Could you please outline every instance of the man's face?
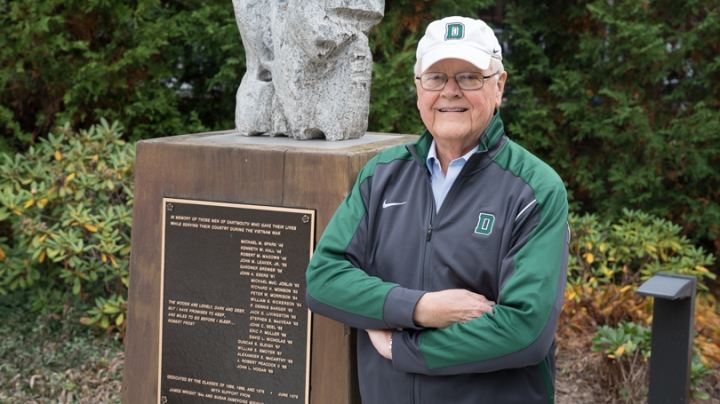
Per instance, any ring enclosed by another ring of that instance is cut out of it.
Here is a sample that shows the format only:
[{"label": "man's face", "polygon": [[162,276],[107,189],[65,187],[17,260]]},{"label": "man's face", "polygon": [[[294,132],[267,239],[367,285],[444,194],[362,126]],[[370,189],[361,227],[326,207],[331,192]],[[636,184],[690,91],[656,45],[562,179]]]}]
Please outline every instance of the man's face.
[{"label": "man's face", "polygon": [[419,80],[415,80],[418,96],[417,105],[423,122],[433,136],[437,143],[453,143],[461,145],[462,149],[466,151],[479,143],[479,139],[493,117],[494,109],[500,106],[506,76],[505,72],[486,80],[484,86],[480,90],[466,91],[460,90],[454,79],[455,74],[462,72],[481,72],[485,77],[494,73],[488,70],[482,71],[470,63],[460,59],[444,59],[434,64],[424,72],[442,72],[453,78],[449,80],[441,91],[427,91],[422,88]]}]

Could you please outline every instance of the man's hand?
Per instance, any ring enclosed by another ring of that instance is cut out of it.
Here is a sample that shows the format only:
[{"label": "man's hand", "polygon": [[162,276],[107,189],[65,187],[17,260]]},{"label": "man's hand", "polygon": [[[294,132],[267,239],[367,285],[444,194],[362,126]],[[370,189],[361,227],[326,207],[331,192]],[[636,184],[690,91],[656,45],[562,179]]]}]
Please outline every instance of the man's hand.
[{"label": "man's hand", "polygon": [[474,293],[464,289],[451,289],[437,292],[430,292],[423,295],[417,303],[413,313],[413,319],[416,324],[424,327],[433,328],[445,328],[457,322],[464,323],[479,317],[485,313],[492,313],[495,302],[490,301],[480,294]]},{"label": "man's hand", "polygon": [[368,333],[372,343],[375,348],[381,355],[387,359],[391,360],[390,345],[390,340],[394,331],[390,330],[366,330]]}]

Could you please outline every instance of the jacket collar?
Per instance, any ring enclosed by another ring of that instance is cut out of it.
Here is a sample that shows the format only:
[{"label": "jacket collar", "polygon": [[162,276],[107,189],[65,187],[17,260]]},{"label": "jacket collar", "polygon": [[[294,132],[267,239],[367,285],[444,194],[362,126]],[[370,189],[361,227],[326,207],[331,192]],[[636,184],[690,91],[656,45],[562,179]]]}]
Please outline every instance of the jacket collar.
[{"label": "jacket collar", "polygon": [[[504,135],[504,125],[500,117],[499,109],[496,108],[492,120],[481,137],[480,143],[477,152],[486,152],[490,151],[498,146],[503,142],[497,142]],[[426,162],[433,138],[429,131],[426,128],[419,139],[412,143],[407,145],[407,148],[424,168],[427,169]]]}]

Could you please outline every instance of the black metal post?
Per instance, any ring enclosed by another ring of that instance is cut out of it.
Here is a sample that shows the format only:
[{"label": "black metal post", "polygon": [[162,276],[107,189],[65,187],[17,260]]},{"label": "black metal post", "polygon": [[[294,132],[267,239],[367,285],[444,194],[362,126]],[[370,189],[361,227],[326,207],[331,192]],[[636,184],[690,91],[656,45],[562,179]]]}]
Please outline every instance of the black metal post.
[{"label": "black metal post", "polygon": [[694,312],[697,278],[690,276],[661,273],[652,277],[638,288],[637,293],[642,295],[655,297],[653,315],[650,369],[650,378],[648,404],[685,404],[689,402]]}]

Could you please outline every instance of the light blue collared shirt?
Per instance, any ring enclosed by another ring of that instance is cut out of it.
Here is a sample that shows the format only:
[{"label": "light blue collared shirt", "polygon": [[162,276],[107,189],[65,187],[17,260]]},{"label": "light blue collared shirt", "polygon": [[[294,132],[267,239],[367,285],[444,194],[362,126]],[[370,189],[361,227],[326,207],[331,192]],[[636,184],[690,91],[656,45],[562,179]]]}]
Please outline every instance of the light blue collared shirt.
[{"label": "light blue collared shirt", "polygon": [[437,156],[435,141],[433,139],[428,153],[427,162],[427,167],[431,175],[431,184],[435,202],[436,212],[438,212],[453,183],[454,183],[463,167],[472,154],[478,150],[478,146],[466,154],[450,162],[446,176],[442,171],[441,165]]}]

